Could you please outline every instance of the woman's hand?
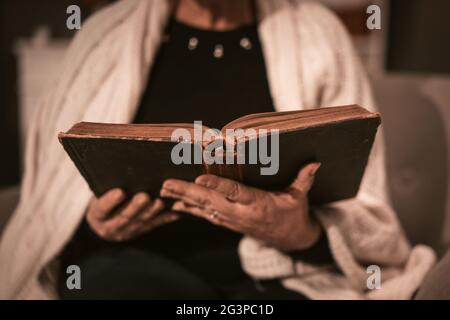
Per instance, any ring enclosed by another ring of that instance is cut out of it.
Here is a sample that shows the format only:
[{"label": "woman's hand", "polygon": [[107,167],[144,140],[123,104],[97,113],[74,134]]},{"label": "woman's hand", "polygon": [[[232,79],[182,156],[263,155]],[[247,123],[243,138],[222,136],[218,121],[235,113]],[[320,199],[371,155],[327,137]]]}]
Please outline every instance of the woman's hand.
[{"label": "woman's hand", "polygon": [[312,163],[302,168],[295,180],[284,192],[269,192],[246,186],[237,182],[212,175],[202,175],[193,183],[171,179],[164,182],[160,195],[164,197],[169,197],[177,200],[172,207],[173,210],[187,212],[206,219],[216,224],[221,225],[230,229],[256,238],[268,245],[285,251],[302,250],[312,246],[319,238],[321,229],[317,221],[310,217],[307,195],[313,183],[315,174],[321,163]]},{"label": "woman's hand", "polygon": [[151,200],[149,196],[145,193],[138,193],[129,201],[123,204],[122,203],[125,199],[125,193],[120,189],[112,189],[99,198],[93,198],[89,206],[87,217],[87,222],[97,235],[106,240],[111,241],[125,241],[147,232],[161,225],[174,221],[178,218],[178,214],[174,213],[167,213],[156,215],[165,208],[161,199]]}]

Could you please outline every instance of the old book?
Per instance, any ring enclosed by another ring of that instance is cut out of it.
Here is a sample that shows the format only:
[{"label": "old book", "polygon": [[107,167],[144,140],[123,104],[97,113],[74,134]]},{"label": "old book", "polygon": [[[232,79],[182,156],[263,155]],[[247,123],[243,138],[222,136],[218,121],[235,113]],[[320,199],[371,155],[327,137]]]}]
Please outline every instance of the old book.
[{"label": "old book", "polygon": [[204,126],[199,127],[193,124],[114,124],[81,122],[73,126],[68,132],[59,134],[59,139],[68,154],[97,197],[112,188],[121,187],[130,195],[143,190],[156,197],[165,179],[174,178],[192,181],[201,174],[210,173],[237,180],[248,185],[268,190],[281,190],[291,183],[302,166],[315,160],[322,164],[309,195],[312,204],[322,204],[354,197],[358,190],[378,127],[381,121],[380,116],[356,105],[287,112],[273,112],[247,115],[231,122],[220,131],[221,135],[211,135],[212,131]]}]

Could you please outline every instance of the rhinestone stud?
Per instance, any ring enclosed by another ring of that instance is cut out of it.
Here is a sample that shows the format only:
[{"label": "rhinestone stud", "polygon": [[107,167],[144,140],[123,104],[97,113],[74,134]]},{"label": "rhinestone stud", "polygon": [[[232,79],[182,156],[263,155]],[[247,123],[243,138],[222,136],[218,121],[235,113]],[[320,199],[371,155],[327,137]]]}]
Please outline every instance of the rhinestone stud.
[{"label": "rhinestone stud", "polygon": [[188,48],[190,50],[195,50],[197,47],[199,43],[198,39],[196,37],[192,37],[189,39]]},{"label": "rhinestone stud", "polygon": [[245,37],[241,39],[240,43],[241,47],[247,50],[251,50],[252,48],[252,44],[250,40],[246,37]]},{"label": "rhinestone stud", "polygon": [[219,44],[215,46],[214,53],[214,57],[217,59],[219,59],[223,57],[224,53],[224,49],[222,45],[220,44]]}]

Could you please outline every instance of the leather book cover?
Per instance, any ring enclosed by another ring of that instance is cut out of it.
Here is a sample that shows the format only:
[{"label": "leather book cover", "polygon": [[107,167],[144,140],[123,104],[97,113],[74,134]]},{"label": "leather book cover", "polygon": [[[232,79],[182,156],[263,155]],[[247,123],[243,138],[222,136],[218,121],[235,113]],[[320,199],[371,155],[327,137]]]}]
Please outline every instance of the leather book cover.
[{"label": "leather book cover", "polygon": [[154,197],[159,196],[160,189],[164,181],[169,178],[175,178],[192,181],[204,172],[202,165],[189,164],[174,165],[171,159],[171,151],[176,142],[99,138],[78,138],[68,137],[60,139],[65,149],[97,197],[109,190],[118,187],[122,188],[130,195],[143,191]]},{"label": "leather book cover", "polygon": [[379,117],[354,120],[307,128],[279,134],[279,165],[278,172],[274,175],[260,175],[260,169],[265,166],[258,164],[253,165],[247,164],[240,166],[242,180],[245,184],[268,190],[281,190],[290,184],[297,175],[299,168],[311,162],[321,162],[321,166],[316,175],[314,184],[309,193],[309,199],[312,204],[322,204],[354,197],[357,194],[380,121]]},{"label": "leather book cover", "polygon": [[[357,194],[377,130],[381,120],[378,114],[370,113],[362,108],[353,109],[357,111],[362,110],[366,112],[361,116],[341,121],[327,121],[290,130],[280,131],[279,138],[278,169],[275,175],[261,175],[261,169],[268,166],[259,164],[173,164],[171,157],[172,148],[178,143],[166,139],[158,140],[115,136],[105,137],[83,134],[60,133],[59,138],[65,149],[97,197],[113,188],[121,187],[130,195],[143,191],[154,197],[159,196],[160,188],[166,179],[173,178],[194,181],[196,177],[204,173],[214,174],[237,180],[249,185],[268,190],[281,190],[289,185],[296,176],[299,169],[304,165],[313,161],[321,162],[322,166],[317,173],[309,198],[312,204],[322,204],[354,197]],[[201,143],[189,144],[193,155],[194,148],[202,148]],[[249,159],[249,149],[247,145],[245,159]],[[249,144],[250,139],[240,143]]]}]

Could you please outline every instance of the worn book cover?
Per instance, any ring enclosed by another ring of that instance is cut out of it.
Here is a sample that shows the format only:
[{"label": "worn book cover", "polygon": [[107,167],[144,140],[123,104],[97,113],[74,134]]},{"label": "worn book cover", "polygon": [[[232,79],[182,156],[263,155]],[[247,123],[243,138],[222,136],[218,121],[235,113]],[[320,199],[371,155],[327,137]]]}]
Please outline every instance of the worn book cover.
[{"label": "worn book cover", "polygon": [[129,194],[144,191],[156,197],[165,179],[174,178],[192,181],[201,174],[210,173],[237,180],[245,184],[268,190],[281,190],[290,184],[302,166],[313,161],[322,162],[309,196],[312,204],[322,204],[354,197],[358,190],[381,119],[379,114],[370,112],[358,105],[345,106],[286,112],[273,112],[248,115],[231,122],[213,136],[210,129],[202,125],[199,132],[194,124],[114,124],[81,122],[75,125],[66,133],[60,133],[58,137],[70,157],[97,197],[112,188],[121,187]]}]

